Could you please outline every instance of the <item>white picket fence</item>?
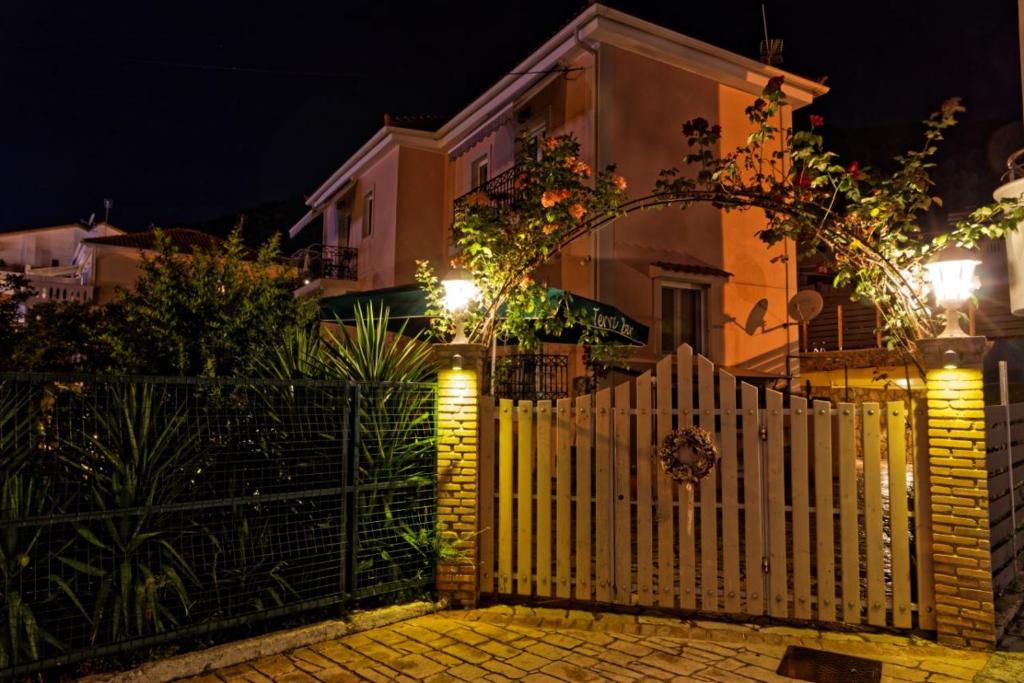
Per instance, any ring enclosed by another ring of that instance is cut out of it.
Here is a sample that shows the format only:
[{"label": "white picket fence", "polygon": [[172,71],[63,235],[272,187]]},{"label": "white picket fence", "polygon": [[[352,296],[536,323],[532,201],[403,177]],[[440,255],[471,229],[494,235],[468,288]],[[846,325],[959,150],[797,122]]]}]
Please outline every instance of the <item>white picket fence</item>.
[{"label": "white picket fence", "polygon": [[[928,500],[926,467],[914,472],[908,440],[918,441],[927,430],[909,417],[904,402],[833,404],[759,389],[734,377],[684,346],[635,380],[571,400],[533,402],[483,399],[481,413],[479,578],[482,593],[589,603],[605,603],[927,629],[935,629],[929,511],[921,503]],[[672,428],[695,422],[714,434],[721,460],[710,476],[693,488],[674,483],[651,456]]]}]

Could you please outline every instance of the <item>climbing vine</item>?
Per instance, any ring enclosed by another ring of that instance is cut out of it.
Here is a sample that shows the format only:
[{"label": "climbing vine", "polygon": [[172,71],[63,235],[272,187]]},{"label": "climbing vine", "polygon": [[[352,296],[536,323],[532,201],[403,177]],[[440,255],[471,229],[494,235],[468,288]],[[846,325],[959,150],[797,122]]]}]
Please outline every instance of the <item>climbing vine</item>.
[{"label": "climbing vine", "polygon": [[[923,122],[923,145],[895,157],[888,169],[861,167],[858,162],[840,163],[838,154],[825,148],[822,117],[812,114],[808,131],[776,126],[785,100],[782,77],[773,79],[745,111],[752,129],[743,144],[731,150],[723,149],[721,127],[700,117],[682,124],[688,150],[679,167],[662,170],[652,191],[642,196],[626,198],[627,181],[611,166],[596,173],[579,158],[579,145],[571,135],[545,139],[540,155],[534,143],[522,139],[511,196],[476,192],[458,203],[453,227],[456,261],[471,272],[482,292],[469,320],[470,340],[487,343],[496,336],[531,343],[538,331],[553,332],[575,322],[570,315],[554,315],[561,302],[548,297],[545,283],[534,279],[547,263],[575,240],[614,219],[634,211],[706,203],[726,211],[762,210],[766,222],[758,236],[768,245],[792,239],[803,256],[817,254],[830,265],[836,287],[850,287],[856,297],[876,302],[882,313],[883,334],[889,347],[910,352],[915,340],[937,333],[937,319],[929,303],[923,265],[947,243],[972,248],[984,237],[1001,238],[1024,218],[1024,205],[1013,199],[982,205],[957,223],[950,232],[933,237],[922,232],[921,215],[941,203],[930,174],[940,141],[964,109],[958,98],[948,100]],[[437,304],[439,283],[428,265],[422,263],[418,278]],[[440,332],[449,323],[439,305],[434,311]],[[582,343],[600,343],[596,331],[581,338]]]}]

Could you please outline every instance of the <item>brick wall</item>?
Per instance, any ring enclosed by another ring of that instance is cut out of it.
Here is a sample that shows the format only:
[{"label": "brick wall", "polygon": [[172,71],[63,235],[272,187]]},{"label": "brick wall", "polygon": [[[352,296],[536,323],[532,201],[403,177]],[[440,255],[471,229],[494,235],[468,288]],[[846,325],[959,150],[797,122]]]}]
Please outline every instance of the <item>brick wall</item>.
[{"label": "brick wall", "polygon": [[[438,518],[446,549],[457,553],[457,557],[439,560],[437,568],[437,588],[441,596],[455,606],[475,606],[477,598],[477,493],[478,409],[481,354],[477,348],[460,345],[439,345],[435,349],[441,368],[438,375]],[[462,369],[452,369],[454,354],[459,354]]]},{"label": "brick wall", "polygon": [[[941,359],[925,353],[927,372],[929,458],[932,492],[933,550],[937,627],[939,643],[989,649],[995,645],[995,620],[992,585],[982,379],[979,355],[961,353],[961,368],[943,369]],[[941,340],[943,351],[957,340]]]}]

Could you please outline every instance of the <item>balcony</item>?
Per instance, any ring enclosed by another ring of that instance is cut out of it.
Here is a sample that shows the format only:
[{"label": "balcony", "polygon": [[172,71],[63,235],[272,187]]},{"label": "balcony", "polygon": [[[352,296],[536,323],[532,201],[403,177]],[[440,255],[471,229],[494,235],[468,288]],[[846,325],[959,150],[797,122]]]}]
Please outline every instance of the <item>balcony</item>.
[{"label": "balcony", "polygon": [[515,179],[519,170],[517,165],[491,178],[485,183],[454,199],[454,208],[457,210],[468,202],[471,197],[479,196],[480,200],[491,206],[498,208],[512,207],[519,199],[519,192],[515,186]]},{"label": "balcony", "polygon": [[[331,295],[351,290],[358,278],[358,250],[354,248],[321,245],[317,244],[301,249],[290,258],[298,271],[299,286],[295,293],[301,295],[316,292]],[[345,286],[351,282],[353,286]]]}]

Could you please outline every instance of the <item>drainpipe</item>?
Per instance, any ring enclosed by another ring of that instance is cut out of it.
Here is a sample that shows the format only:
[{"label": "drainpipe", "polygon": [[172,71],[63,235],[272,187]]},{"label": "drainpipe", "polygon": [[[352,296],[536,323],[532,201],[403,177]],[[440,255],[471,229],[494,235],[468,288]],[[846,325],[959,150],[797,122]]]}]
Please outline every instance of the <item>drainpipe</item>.
[{"label": "drainpipe", "polygon": [[[593,57],[593,83],[591,95],[592,125],[593,167],[596,174],[601,168],[599,150],[599,103],[598,90],[600,81],[599,54],[597,49],[581,39],[579,26],[577,26],[574,33],[575,44]],[[590,231],[590,258],[592,282],[592,298],[600,301],[600,283],[599,268],[600,244],[597,231]],[[586,366],[582,368],[586,376]]]},{"label": "drainpipe", "polygon": [[[575,44],[593,57],[593,85],[591,94],[593,123],[593,167],[596,173],[601,169],[599,150],[599,104],[598,91],[600,79],[598,50],[580,38],[580,29],[577,25],[574,34]],[[590,235],[591,244],[592,292],[594,300],[600,300],[599,283],[599,243],[596,231],[592,231]]]}]

